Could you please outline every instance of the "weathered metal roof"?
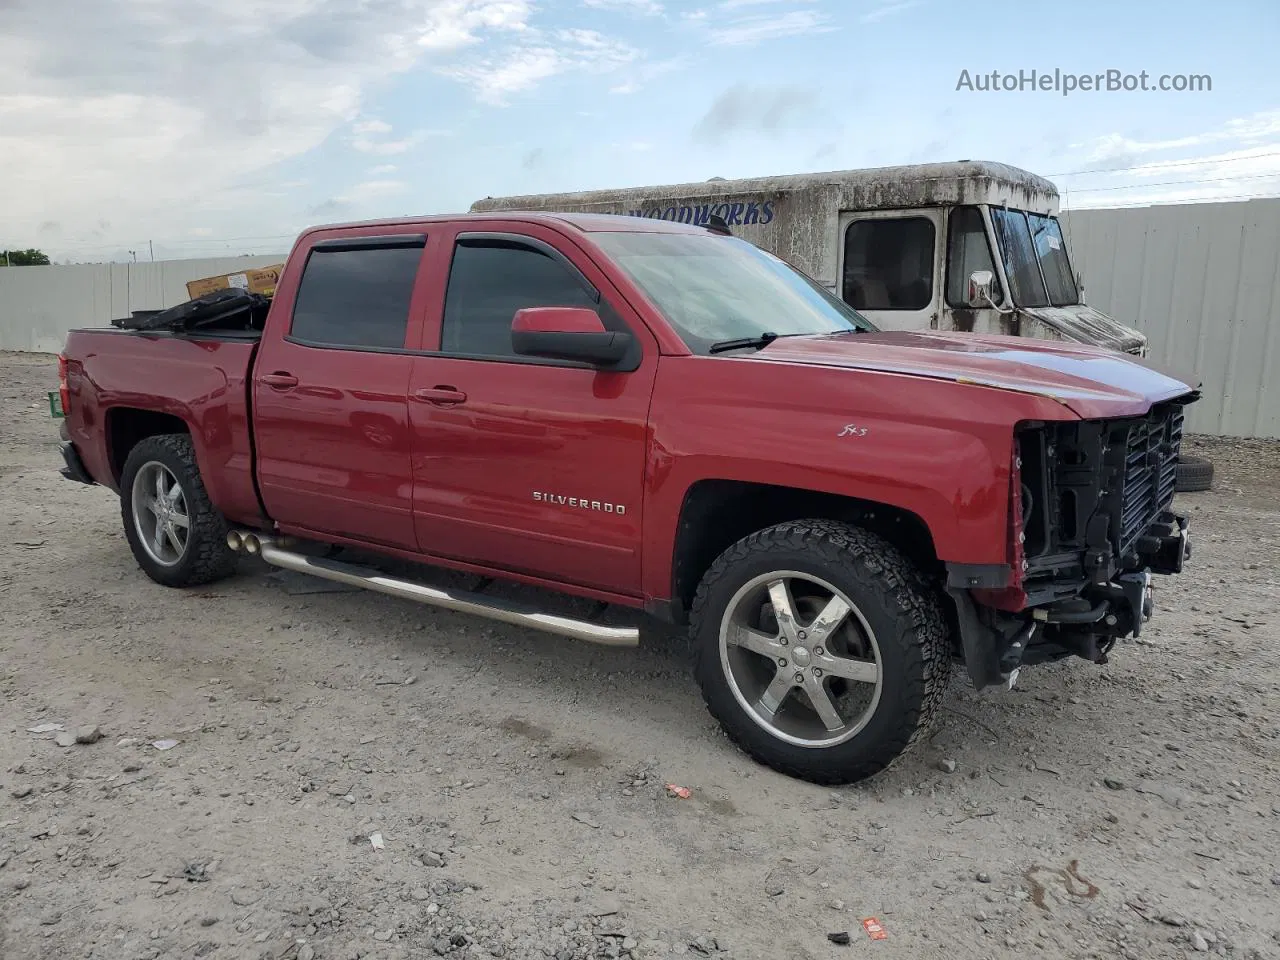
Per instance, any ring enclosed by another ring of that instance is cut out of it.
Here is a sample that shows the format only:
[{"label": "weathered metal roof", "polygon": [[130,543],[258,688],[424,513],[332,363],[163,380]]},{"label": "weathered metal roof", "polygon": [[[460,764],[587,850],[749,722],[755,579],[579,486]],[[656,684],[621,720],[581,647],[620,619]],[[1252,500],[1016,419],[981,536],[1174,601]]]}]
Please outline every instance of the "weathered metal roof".
[{"label": "weathered metal roof", "polygon": [[842,209],[917,207],[963,203],[1002,201],[1031,208],[1051,207],[1056,210],[1058,194],[1053,182],[1028,171],[999,162],[965,161],[896,166],[730,180],[716,178],[708,181],[565,193],[486,198],[471,205],[472,212],[499,209],[552,209],[566,205],[586,210],[594,206],[647,205],[668,198],[688,201],[749,194],[766,196],[811,191],[824,193]]}]

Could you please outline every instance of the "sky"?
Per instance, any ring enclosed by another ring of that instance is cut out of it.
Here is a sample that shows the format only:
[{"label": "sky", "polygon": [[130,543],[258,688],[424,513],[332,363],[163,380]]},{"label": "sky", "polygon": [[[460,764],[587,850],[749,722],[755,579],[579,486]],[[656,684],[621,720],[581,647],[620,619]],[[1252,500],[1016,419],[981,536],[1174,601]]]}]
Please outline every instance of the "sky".
[{"label": "sky", "polygon": [[[929,0],[111,0],[0,0],[0,247],[39,247],[60,263],[286,252],[299,230],[316,223],[457,211],[486,196],[623,187],[963,159],[1007,162],[1053,179],[1069,209],[1280,195],[1280,4],[1272,0],[1220,0],[1213,4],[1145,0],[1033,3],[995,0],[979,5]],[[1136,78],[1207,76],[1196,91],[1131,90],[991,89],[990,73],[1029,77],[1115,73]]]}]

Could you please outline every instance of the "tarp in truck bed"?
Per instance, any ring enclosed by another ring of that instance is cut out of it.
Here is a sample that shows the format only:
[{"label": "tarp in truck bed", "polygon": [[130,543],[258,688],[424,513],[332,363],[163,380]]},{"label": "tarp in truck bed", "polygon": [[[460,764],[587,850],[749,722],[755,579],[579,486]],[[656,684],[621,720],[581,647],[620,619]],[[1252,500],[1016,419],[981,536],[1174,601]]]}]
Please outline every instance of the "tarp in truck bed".
[{"label": "tarp in truck bed", "polygon": [[261,330],[272,298],[237,288],[225,288],[161,311],[134,311],[130,317],[112,320],[112,325],[122,329],[145,331],[163,330],[182,331],[200,329]]}]

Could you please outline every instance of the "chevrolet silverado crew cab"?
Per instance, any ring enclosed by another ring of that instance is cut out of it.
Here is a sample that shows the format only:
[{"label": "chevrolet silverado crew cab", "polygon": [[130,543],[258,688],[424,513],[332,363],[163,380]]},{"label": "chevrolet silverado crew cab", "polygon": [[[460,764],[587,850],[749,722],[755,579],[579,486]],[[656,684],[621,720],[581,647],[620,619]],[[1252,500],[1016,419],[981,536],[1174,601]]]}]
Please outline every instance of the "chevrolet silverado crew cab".
[{"label": "chevrolet silverado crew cab", "polygon": [[274,565],[588,641],[635,645],[639,631],[438,587],[344,560],[334,547],[548,587],[689,625],[697,680],[710,711],[740,747],[773,768],[821,783],[853,782],[885,768],[934,721],[955,662],[978,688],[1011,683],[1020,667],[1077,655],[1102,664],[1117,639],[1137,634],[1151,614],[1151,574],[1177,574],[1188,554],[1187,521],[1171,509],[1183,416],[1199,385],[1158,371],[1141,358],[1096,346],[943,331],[883,332],[817,282],[713,221],[705,226],[623,216],[507,212],[314,227],[297,239],[271,302],[236,290],[110,329],[72,331],[61,359],[65,475],[119,492],[125,534],[141,569],[157,583],[180,588],[229,576],[242,552]]}]

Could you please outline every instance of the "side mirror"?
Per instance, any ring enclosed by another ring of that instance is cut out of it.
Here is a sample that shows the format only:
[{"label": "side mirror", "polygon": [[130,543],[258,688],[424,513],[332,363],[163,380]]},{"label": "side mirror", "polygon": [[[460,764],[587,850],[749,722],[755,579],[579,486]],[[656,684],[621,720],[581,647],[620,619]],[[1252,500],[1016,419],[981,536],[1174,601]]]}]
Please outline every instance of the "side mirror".
[{"label": "side mirror", "polygon": [[626,355],[634,340],[629,333],[608,331],[595,310],[579,307],[535,307],[516,311],[512,322],[511,333],[513,351],[519,355],[583,362],[599,366],[609,366],[619,363]]},{"label": "side mirror", "polygon": [[966,300],[968,307],[975,309],[988,308],[995,305],[993,293],[994,289],[995,279],[993,272],[988,270],[978,270],[969,274]]}]

